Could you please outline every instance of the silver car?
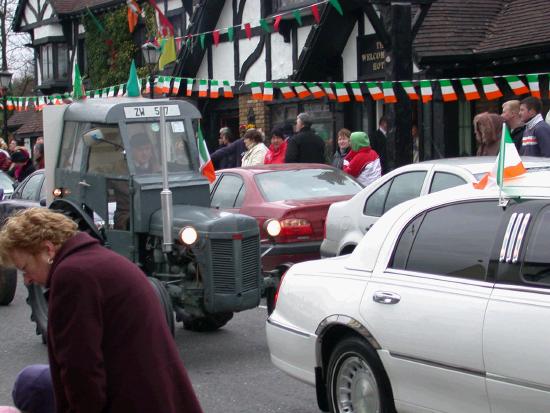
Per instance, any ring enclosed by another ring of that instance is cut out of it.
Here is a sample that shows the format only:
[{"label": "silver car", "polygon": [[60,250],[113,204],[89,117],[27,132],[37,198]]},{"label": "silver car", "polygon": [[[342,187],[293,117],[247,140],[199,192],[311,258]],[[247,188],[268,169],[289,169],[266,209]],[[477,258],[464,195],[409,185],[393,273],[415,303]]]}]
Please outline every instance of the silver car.
[{"label": "silver car", "polygon": [[[332,204],[327,215],[325,226],[325,237],[321,246],[321,257],[329,257],[351,253],[364,235],[377,220],[380,216],[393,207],[410,199],[470,182],[476,182],[493,167],[496,157],[492,156],[485,157],[467,157],[440,159],[411,164],[396,169],[380,178],[365,188],[349,200]],[[523,163],[528,170],[550,168],[550,158],[522,157]]]}]

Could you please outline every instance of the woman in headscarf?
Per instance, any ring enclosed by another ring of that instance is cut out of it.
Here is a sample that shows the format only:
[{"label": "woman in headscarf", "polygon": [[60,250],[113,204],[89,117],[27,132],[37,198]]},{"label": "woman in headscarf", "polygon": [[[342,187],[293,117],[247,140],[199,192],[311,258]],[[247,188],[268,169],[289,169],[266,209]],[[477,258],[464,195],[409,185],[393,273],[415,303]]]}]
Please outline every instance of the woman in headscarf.
[{"label": "woman in headscarf", "polygon": [[476,156],[485,156],[489,155],[496,156],[499,152],[502,129],[504,121],[500,115],[486,112],[484,112],[475,116],[473,121],[475,134],[477,145],[477,149]]},{"label": "woman in headscarf", "polygon": [[351,150],[345,158],[343,165],[343,171],[354,177],[364,186],[368,185],[380,177],[381,177],[381,166],[379,156],[370,146],[370,141],[368,135],[364,132],[351,132],[350,142]]},{"label": "woman in headscarf", "polygon": [[5,266],[14,266],[22,272],[26,284],[37,283],[48,290],[48,322],[47,339],[49,362],[57,412],[101,412],[106,413],[131,412],[202,413],[201,409],[182,362],[155,291],[144,273],[133,263],[124,257],[100,245],[99,241],[84,232],[78,232],[76,223],[64,215],[46,208],[31,208],[19,212],[9,218],[0,231],[0,263]]},{"label": "woman in headscarf", "polygon": [[256,129],[248,129],[244,135],[243,138],[247,151],[244,155],[242,159],[242,166],[249,166],[260,165],[264,164],[265,157],[268,151],[268,149],[263,142],[263,133]]}]

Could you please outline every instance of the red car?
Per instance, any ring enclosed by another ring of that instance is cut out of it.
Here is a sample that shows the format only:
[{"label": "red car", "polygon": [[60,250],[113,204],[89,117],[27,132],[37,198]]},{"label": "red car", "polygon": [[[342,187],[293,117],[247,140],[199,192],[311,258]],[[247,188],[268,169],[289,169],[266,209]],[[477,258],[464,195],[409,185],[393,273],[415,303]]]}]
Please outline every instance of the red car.
[{"label": "red car", "polygon": [[263,253],[271,244],[263,227],[266,220],[271,218],[279,220],[282,232],[275,239],[275,247],[261,260],[265,270],[269,270],[288,262],[295,263],[320,257],[320,247],[324,234],[324,225],[329,206],[335,202],[349,199],[361,190],[362,186],[351,177],[340,170],[327,165],[317,164],[276,164],[218,170],[217,177],[211,188],[211,206],[230,212],[236,212],[254,217],[258,221],[262,240],[261,247]]}]

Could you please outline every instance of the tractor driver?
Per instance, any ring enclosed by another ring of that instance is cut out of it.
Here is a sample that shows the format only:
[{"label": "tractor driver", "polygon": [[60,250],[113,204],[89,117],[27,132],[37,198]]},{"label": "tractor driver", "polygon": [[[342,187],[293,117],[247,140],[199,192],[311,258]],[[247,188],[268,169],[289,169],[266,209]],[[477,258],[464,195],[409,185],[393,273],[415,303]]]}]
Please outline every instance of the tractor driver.
[{"label": "tractor driver", "polygon": [[146,134],[142,133],[138,133],[130,139],[130,143],[132,158],[134,162],[135,170],[136,175],[155,173],[161,171],[157,161],[152,144]]}]

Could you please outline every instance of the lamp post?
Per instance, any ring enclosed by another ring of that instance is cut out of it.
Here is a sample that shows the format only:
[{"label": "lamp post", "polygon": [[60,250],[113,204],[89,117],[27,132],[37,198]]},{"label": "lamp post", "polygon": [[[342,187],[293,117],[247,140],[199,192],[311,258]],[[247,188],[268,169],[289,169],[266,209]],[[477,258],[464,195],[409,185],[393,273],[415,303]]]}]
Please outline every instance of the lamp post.
[{"label": "lamp post", "polygon": [[7,145],[8,136],[8,132],[7,117],[8,113],[7,106],[7,92],[11,82],[12,73],[7,71],[8,70],[4,70],[0,72],[0,96],[2,97],[3,111],[3,138]]},{"label": "lamp post", "polygon": [[154,97],[154,76],[159,59],[160,59],[161,51],[160,47],[151,42],[147,42],[141,46],[142,51],[145,62],[149,67],[149,74],[150,94],[150,98],[153,99]]}]

